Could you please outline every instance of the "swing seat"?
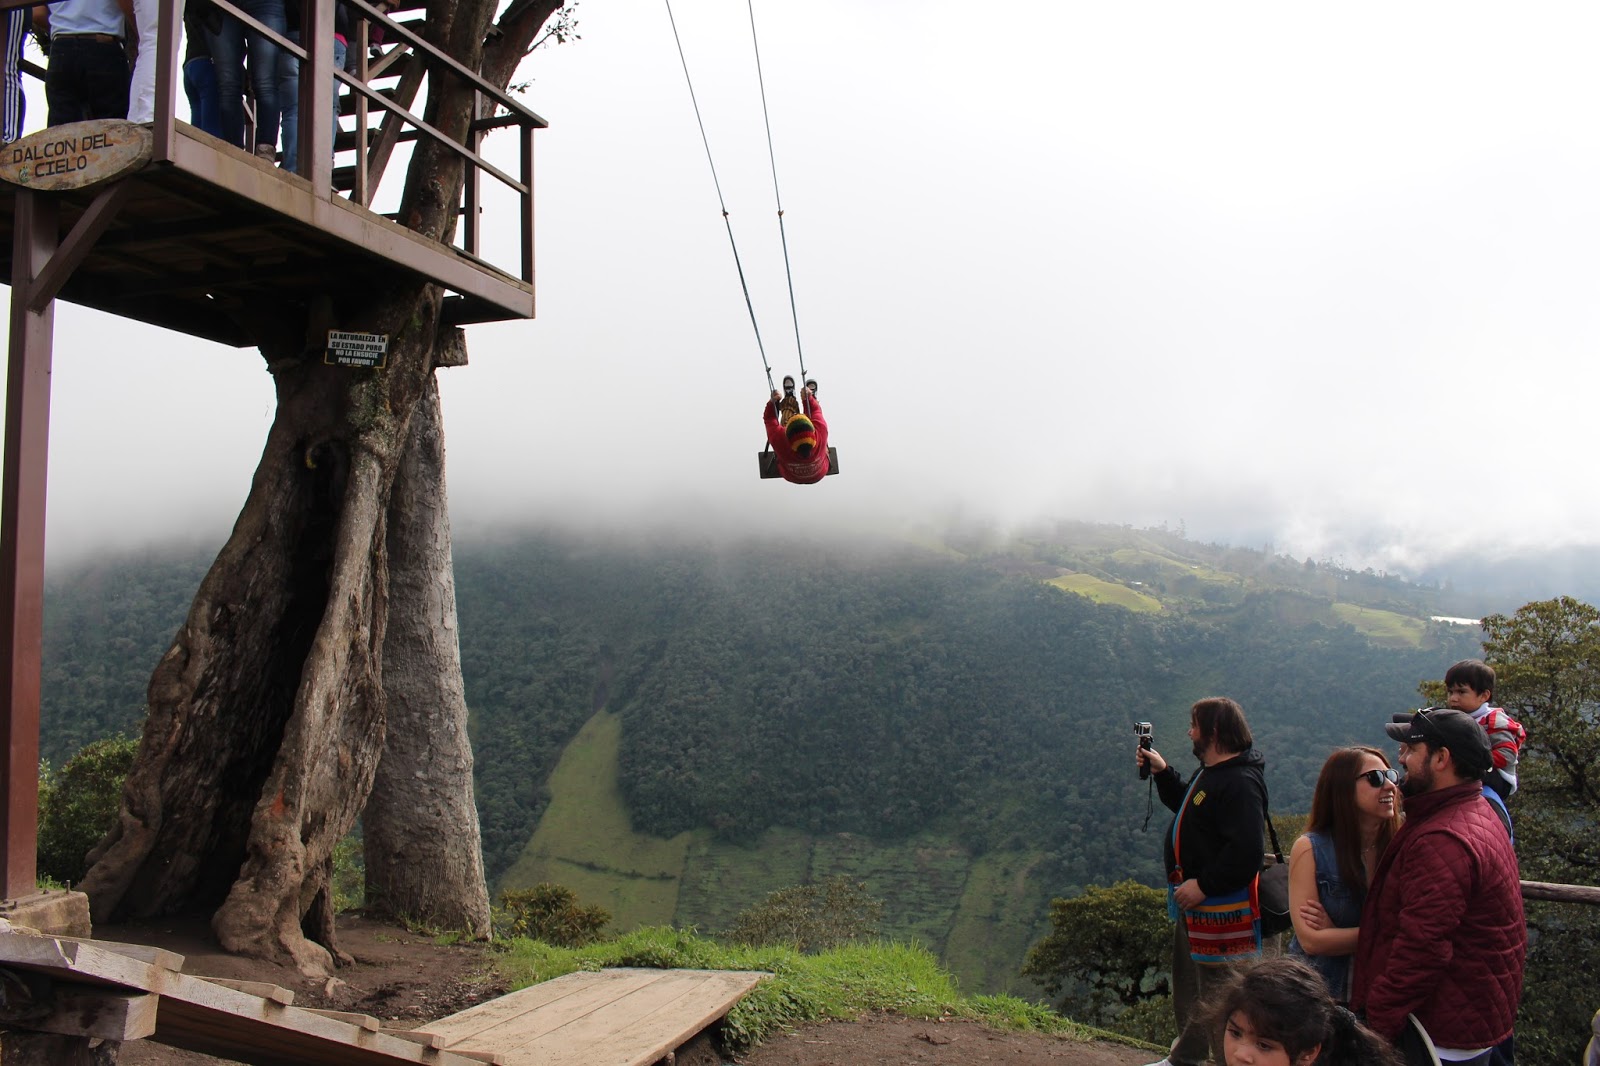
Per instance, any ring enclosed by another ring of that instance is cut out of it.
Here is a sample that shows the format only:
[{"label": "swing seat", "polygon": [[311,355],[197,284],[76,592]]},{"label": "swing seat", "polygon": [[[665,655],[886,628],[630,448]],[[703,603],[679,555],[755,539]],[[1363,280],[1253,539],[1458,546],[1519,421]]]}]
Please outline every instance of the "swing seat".
[{"label": "swing seat", "polygon": [[[758,453],[758,461],[761,479],[781,478],[775,453],[769,447]],[[828,476],[839,474],[839,465],[836,447],[828,446],[829,463]]]}]

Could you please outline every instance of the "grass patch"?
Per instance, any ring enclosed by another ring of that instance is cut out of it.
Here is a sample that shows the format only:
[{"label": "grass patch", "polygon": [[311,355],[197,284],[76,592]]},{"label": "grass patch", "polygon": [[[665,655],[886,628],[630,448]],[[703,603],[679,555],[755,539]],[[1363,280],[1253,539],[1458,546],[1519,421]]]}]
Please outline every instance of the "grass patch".
[{"label": "grass patch", "polygon": [[1162,603],[1154,597],[1122,585],[1105,581],[1087,574],[1071,573],[1051,579],[1048,583],[1069,592],[1087,597],[1096,602],[1118,605],[1138,612],[1150,613],[1162,610]]},{"label": "grass patch", "polygon": [[617,781],[617,754],[621,731],[620,715],[602,711],[588,721],[568,746],[550,778],[552,801],[519,859],[501,878],[500,890],[527,888],[545,880],[570,888],[583,903],[601,906],[612,913],[616,929],[671,923],[677,908],[679,882],[693,834],[684,833],[667,840],[633,833]]},{"label": "grass patch", "polygon": [[510,940],[495,965],[515,989],[573,972],[623,966],[765,971],[772,974],[731,1010],[723,1032],[732,1052],[740,1053],[776,1032],[821,1019],[851,1020],[872,1011],[890,1011],[915,1018],[965,1017],[1008,1029],[1056,1033],[1075,1038],[1128,1040],[1070,1022],[1047,1008],[1004,996],[961,997],[954,981],[925,949],[887,941],[852,945],[809,956],[782,947],[750,948],[721,945],[687,931],[651,926],[613,940],[577,949],[564,949],[525,939]]},{"label": "grass patch", "polygon": [[1385,610],[1341,602],[1332,604],[1332,610],[1336,619],[1351,625],[1370,639],[1373,643],[1394,647],[1421,647],[1426,635],[1426,624],[1421,620]]}]

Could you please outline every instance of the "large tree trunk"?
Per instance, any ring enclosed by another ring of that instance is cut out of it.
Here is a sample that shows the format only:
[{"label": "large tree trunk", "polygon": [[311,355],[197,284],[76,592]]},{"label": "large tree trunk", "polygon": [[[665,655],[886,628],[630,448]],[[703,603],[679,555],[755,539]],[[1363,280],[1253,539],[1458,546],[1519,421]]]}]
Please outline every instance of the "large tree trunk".
[{"label": "large tree trunk", "polygon": [[490,935],[490,915],[472,781],[473,758],[467,732],[467,710],[461,672],[444,469],[444,438],[437,388],[432,386],[414,414],[411,441],[395,485],[389,521],[390,603],[383,669],[388,715],[385,745],[363,820],[367,908],[484,939]]},{"label": "large tree trunk", "polygon": [[[437,426],[433,373],[435,345],[460,340],[455,331],[439,334],[439,287],[420,284],[380,295],[347,295],[297,315],[287,307],[257,325],[278,398],[277,412],[244,509],[150,684],[149,714],[116,827],[95,850],[84,888],[96,922],[214,907],[213,928],[227,949],[292,962],[308,973],[324,972],[336,951],[327,889],[333,846],[351,829],[366,803],[390,727],[383,667],[390,606],[391,497],[420,403]],[[448,796],[458,834],[440,888],[409,897],[406,905],[441,911],[440,895],[458,888],[484,898],[463,900],[460,926],[480,930],[485,906],[461,701],[444,678],[439,699],[451,725],[395,741],[429,775],[429,795]],[[556,2],[515,0],[486,49],[495,0],[432,0],[426,13],[430,41],[503,88]],[[459,156],[424,139],[414,151],[398,215],[412,230],[446,242],[454,231],[464,175]],[[389,365],[382,371],[324,366],[318,356],[331,323],[389,335]],[[473,86],[443,82],[430,85],[424,119],[464,143],[475,106]],[[406,581],[449,582],[448,541],[439,552],[398,566]],[[431,664],[460,681],[453,633],[436,639]],[[386,784],[384,806],[411,803],[419,793],[412,785]],[[427,530],[400,530],[392,546],[406,552],[430,539]],[[428,700],[409,679],[395,687],[397,704]],[[421,639],[407,632],[397,640],[408,662]],[[406,732],[424,728],[407,707],[400,720]]]}]

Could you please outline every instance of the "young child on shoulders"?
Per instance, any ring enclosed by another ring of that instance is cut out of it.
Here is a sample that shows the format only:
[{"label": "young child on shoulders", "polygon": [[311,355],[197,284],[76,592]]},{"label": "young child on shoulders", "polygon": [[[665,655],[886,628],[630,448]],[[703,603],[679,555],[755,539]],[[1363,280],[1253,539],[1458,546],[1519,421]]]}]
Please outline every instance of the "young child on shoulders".
[{"label": "young child on shoulders", "polygon": [[1493,769],[1485,776],[1485,785],[1493,790],[1503,799],[1507,799],[1518,789],[1517,766],[1520,750],[1526,739],[1526,729],[1502,709],[1491,705],[1495,676],[1494,670],[1481,660],[1471,659],[1455,663],[1445,673],[1444,681],[1447,692],[1447,706],[1470,714],[1484,729],[1490,741]]}]

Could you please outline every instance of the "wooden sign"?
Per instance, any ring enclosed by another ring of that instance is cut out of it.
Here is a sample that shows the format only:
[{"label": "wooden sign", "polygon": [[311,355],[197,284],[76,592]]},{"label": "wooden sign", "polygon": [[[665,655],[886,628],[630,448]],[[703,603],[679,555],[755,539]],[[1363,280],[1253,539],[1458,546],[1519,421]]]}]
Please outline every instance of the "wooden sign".
[{"label": "wooden sign", "polygon": [[325,364],[383,369],[386,365],[387,335],[329,330],[328,342],[324,360]]},{"label": "wooden sign", "polygon": [[52,127],[0,147],[0,179],[19,186],[46,191],[63,191],[85,189],[126,176],[146,166],[152,154],[152,135],[147,126],[118,119],[84,121]]}]

